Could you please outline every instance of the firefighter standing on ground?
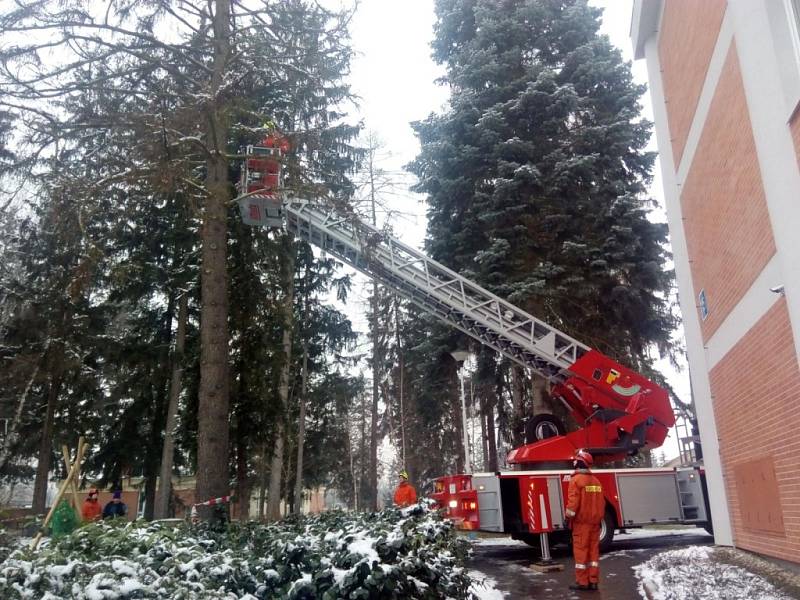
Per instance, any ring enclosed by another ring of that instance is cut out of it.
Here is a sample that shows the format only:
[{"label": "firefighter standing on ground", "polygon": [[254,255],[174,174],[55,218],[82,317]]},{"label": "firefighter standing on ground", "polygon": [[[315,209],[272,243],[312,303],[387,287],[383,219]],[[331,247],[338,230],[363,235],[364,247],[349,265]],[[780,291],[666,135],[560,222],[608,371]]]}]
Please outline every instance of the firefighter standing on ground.
[{"label": "firefighter standing on ground", "polygon": [[569,589],[584,590],[597,590],[599,578],[599,536],[605,509],[605,500],[600,482],[589,470],[593,463],[592,455],[584,450],[579,450],[573,460],[575,471],[570,479],[568,490],[568,500],[565,513],[571,524],[576,583]]},{"label": "firefighter standing on ground", "polygon": [[400,507],[408,506],[417,502],[417,495],[415,489],[408,481],[408,473],[404,468],[399,474],[400,482],[394,494],[394,504]]}]

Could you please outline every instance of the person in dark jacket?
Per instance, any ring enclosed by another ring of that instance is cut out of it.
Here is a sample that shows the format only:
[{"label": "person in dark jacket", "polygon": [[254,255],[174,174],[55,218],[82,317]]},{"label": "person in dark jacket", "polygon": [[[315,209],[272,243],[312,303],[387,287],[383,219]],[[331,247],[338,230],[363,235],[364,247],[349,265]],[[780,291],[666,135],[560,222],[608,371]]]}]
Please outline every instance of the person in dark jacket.
[{"label": "person in dark jacket", "polygon": [[127,513],[127,508],[126,503],[122,502],[120,490],[114,490],[112,500],[107,503],[103,510],[103,519],[115,518],[118,517],[125,517]]}]

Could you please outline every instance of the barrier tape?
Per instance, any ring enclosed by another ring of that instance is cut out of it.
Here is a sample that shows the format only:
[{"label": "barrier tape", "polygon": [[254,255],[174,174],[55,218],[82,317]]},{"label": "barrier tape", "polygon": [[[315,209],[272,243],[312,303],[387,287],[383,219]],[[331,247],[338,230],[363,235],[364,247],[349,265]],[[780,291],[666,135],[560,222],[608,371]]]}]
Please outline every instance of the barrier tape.
[{"label": "barrier tape", "polygon": [[229,503],[233,497],[230,495],[224,496],[210,499],[206,501],[193,504],[191,508],[191,520],[193,524],[199,523],[199,515],[197,509],[198,506],[212,506],[220,504]]}]

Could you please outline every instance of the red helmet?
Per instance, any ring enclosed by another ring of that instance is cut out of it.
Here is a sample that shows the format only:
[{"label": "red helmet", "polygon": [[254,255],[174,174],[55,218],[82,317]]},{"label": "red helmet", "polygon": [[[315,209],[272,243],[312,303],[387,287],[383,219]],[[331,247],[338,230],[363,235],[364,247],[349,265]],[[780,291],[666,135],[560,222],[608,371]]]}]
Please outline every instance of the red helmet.
[{"label": "red helmet", "polygon": [[573,460],[583,462],[587,467],[591,467],[593,464],[593,458],[590,453],[583,449],[579,449],[575,454]]}]

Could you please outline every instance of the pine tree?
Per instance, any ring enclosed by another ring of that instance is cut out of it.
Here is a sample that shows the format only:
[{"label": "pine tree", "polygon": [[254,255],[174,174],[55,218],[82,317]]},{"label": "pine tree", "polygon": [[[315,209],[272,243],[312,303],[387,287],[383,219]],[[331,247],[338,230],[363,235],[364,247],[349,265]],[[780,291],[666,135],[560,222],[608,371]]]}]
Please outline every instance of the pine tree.
[{"label": "pine tree", "polygon": [[652,126],[640,116],[643,87],[633,82],[629,66],[599,31],[600,10],[588,6],[585,0],[438,0],[434,58],[448,69],[444,80],[451,87],[450,109],[414,125],[423,149],[410,168],[420,178],[416,190],[427,194],[429,223],[426,246],[431,255],[477,281],[495,293],[601,351],[640,370],[650,368],[650,347],[669,353],[675,320],[668,299],[673,274],[667,267],[667,225],[650,221],[646,189],[651,179],[654,154],[645,150]]}]

